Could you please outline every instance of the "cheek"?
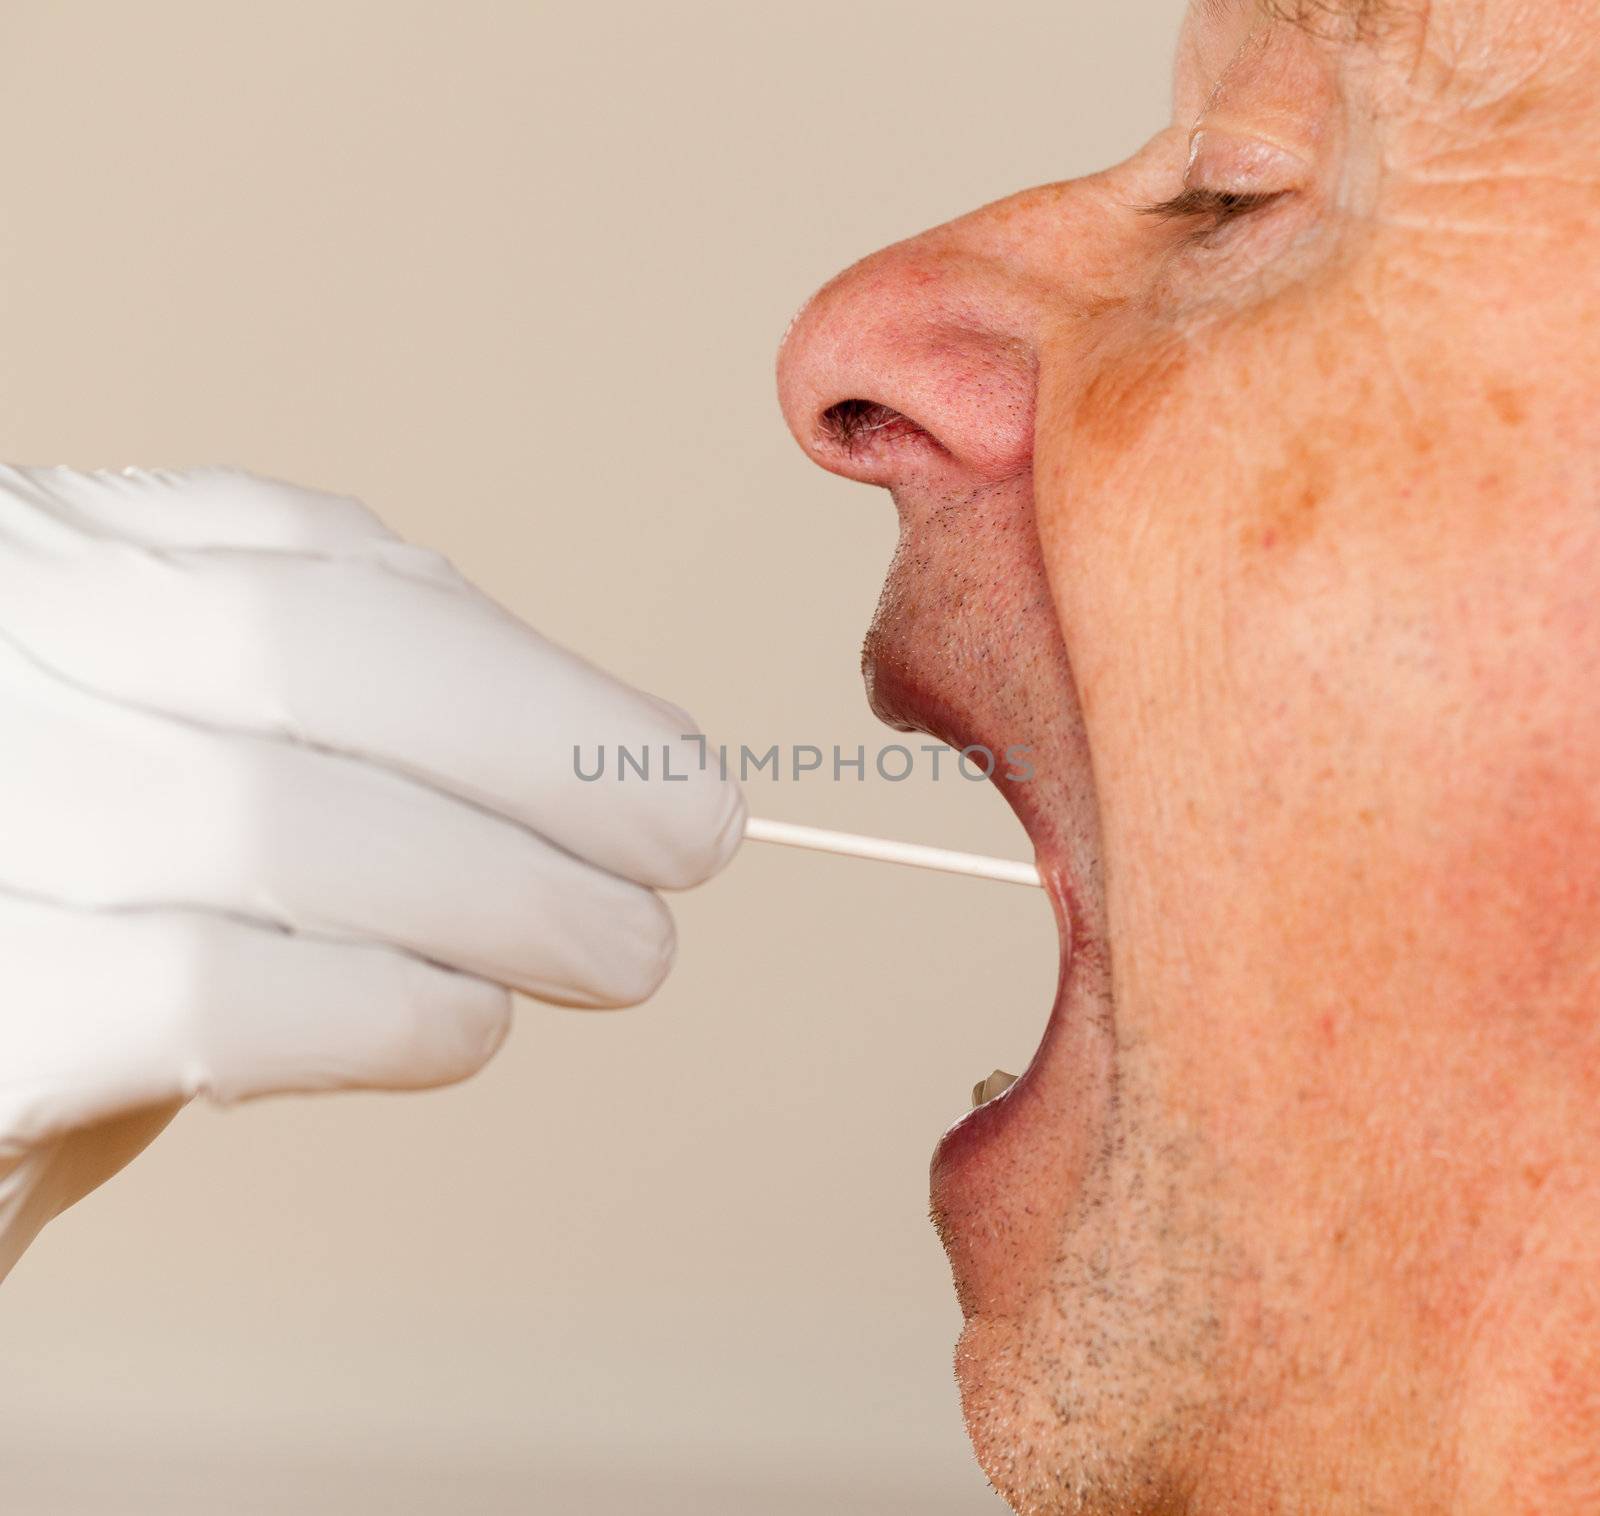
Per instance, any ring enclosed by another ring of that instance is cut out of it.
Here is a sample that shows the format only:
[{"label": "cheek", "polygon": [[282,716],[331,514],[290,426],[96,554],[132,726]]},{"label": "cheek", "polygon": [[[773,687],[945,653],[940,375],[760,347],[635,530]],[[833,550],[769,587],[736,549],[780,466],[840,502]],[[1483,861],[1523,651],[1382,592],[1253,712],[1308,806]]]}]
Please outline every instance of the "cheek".
[{"label": "cheek", "polygon": [[[1584,950],[1600,883],[1591,752],[1600,751],[1600,731],[1579,731],[1562,693],[1599,654],[1585,609],[1600,551],[1534,539],[1556,526],[1538,488],[1521,486],[1525,439],[1511,437],[1493,389],[1467,403],[1460,373],[1398,387],[1393,359],[1354,319],[1297,296],[1189,338],[1148,330],[1093,358],[1058,352],[1044,373],[1037,454],[1040,536],[1082,701],[1101,804],[1119,975],[1125,990],[1174,1011],[1205,1004],[1189,1023],[1201,1037],[1272,1008],[1288,1050],[1298,1007],[1307,1047],[1359,1022],[1370,1034],[1386,1005],[1466,1003],[1525,981],[1555,954]],[[1567,950],[1531,937],[1571,933]]]},{"label": "cheek", "polygon": [[1105,786],[1105,810],[1155,849],[1132,867],[1146,870],[1192,846],[1236,856],[1245,840],[1296,791],[1318,783],[1354,733],[1333,692],[1373,650],[1376,585],[1363,576],[1361,555],[1385,551],[1382,540],[1411,506],[1400,501],[1426,452],[1386,426],[1391,400],[1303,296],[1185,333],[1152,324],[1125,328],[1088,355],[1058,354],[1044,375],[1037,453],[1040,538]]}]

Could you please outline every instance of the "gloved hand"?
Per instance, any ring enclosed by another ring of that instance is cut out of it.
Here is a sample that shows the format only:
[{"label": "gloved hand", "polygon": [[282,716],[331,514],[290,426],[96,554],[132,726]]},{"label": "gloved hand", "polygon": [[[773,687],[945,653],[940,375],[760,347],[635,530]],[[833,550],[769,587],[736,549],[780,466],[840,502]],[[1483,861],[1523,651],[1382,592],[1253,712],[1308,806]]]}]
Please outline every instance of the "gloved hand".
[{"label": "gloved hand", "polygon": [[[441,556],[398,540],[360,503],[227,470],[103,473],[0,468],[0,1276],[48,1220],[128,1161],[197,1093],[226,1102],[272,1092],[437,1086],[475,1072],[505,1037],[511,989],[564,1005],[607,1008],[644,1000],[664,977],[673,953],[672,919],[654,890],[690,886],[713,874],[738,848],[745,810],[737,788],[700,763],[687,716],[551,645],[473,588]],[[590,773],[597,746],[651,749],[651,777],[581,781],[573,757],[580,744]]]}]

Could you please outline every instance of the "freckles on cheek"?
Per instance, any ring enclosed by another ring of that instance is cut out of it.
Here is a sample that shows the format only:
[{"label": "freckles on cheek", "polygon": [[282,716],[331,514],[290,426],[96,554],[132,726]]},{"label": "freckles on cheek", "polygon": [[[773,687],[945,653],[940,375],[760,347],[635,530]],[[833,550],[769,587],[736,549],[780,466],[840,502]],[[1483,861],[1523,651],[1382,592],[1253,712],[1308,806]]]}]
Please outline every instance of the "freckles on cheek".
[{"label": "freckles on cheek", "polygon": [[1320,406],[1305,406],[1304,416],[1262,403],[1257,408],[1245,463],[1239,472],[1234,546],[1241,571],[1279,571],[1324,543],[1337,555],[1336,537],[1348,527],[1361,533],[1395,524],[1412,510],[1407,473],[1431,468],[1432,438],[1399,438],[1389,419],[1389,402],[1368,375],[1345,375],[1335,405],[1333,389],[1324,386]]},{"label": "freckles on cheek", "polygon": [[1394,513],[1395,490],[1371,488],[1384,451],[1392,399],[1349,350],[1349,335],[1322,302],[1299,290],[1183,328],[1130,309],[1097,334],[1068,334],[1043,354],[1035,456],[1038,533],[1087,715],[1114,708],[1119,725],[1136,710],[1147,763],[1153,739],[1227,748],[1232,733],[1268,718],[1281,691],[1240,688],[1231,668],[1237,654],[1312,588],[1322,595],[1345,574],[1340,561],[1349,528],[1365,517],[1361,530]]},{"label": "freckles on cheek", "polygon": [[1126,578],[1128,546],[1148,523],[1159,519],[1174,501],[1170,462],[1188,404],[1185,381],[1192,362],[1189,348],[1170,333],[1144,334],[1140,341],[1125,341],[1118,351],[1085,353],[1066,339],[1042,361],[1035,453],[1036,520],[1052,588],[1063,620],[1101,621],[1125,591],[1137,589]]},{"label": "freckles on cheek", "polygon": [[1282,466],[1268,471],[1254,495],[1257,508],[1248,515],[1238,531],[1238,547],[1244,560],[1291,553],[1311,543],[1324,519],[1323,508],[1331,492],[1333,479],[1330,461],[1313,441],[1301,436],[1290,441],[1288,458]]},{"label": "freckles on cheek", "polygon": [[1191,364],[1191,350],[1182,342],[1169,333],[1093,370],[1079,392],[1073,411],[1073,443],[1089,459],[1126,459],[1150,433],[1181,388]]},{"label": "freckles on cheek", "polygon": [[[1087,713],[1102,712],[1119,727],[1138,723],[1122,738],[1145,743],[1139,770],[1151,769],[1152,743],[1217,737],[1233,719],[1225,673],[1233,639],[1232,602],[1241,587],[1241,558],[1310,541],[1318,529],[1331,480],[1311,449],[1289,460],[1282,457],[1283,418],[1255,390],[1283,380],[1280,365],[1261,378],[1263,347],[1243,340],[1236,319],[1189,332],[1147,319],[1128,328],[1072,372],[1070,351],[1060,356],[1068,376],[1042,395],[1036,451],[1039,532],[1052,587]],[[1257,492],[1241,487],[1244,477],[1264,448],[1270,450],[1279,476]]]}]

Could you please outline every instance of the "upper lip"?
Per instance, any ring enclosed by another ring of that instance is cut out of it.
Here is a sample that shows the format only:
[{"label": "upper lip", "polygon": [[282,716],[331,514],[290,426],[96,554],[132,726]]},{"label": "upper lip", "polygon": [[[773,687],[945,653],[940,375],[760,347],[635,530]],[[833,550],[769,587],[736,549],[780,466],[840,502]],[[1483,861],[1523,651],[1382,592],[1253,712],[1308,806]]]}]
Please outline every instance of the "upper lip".
[{"label": "upper lip", "polygon": [[[890,638],[880,635],[876,627],[868,635],[861,660],[869,707],[880,720],[897,731],[923,733],[959,752],[970,747],[981,747],[989,754],[996,776],[1004,771],[1010,734],[999,734],[982,729],[971,713],[953,702],[911,667]],[[1040,795],[1036,786],[1025,783],[1002,783],[997,786],[1023,826],[1036,850],[1047,887],[1051,887],[1052,871],[1046,868],[1052,829],[1036,803]]]},{"label": "upper lip", "polygon": [[870,635],[863,651],[862,666],[869,706],[881,721],[899,731],[923,733],[958,750],[980,742],[968,715],[956,708],[898,658],[891,647],[874,633]]}]

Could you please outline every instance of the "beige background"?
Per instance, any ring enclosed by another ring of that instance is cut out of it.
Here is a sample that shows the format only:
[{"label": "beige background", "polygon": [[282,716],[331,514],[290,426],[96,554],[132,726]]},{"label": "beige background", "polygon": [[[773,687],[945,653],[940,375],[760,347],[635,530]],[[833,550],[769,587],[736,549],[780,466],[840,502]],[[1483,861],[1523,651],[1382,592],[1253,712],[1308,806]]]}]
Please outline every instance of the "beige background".
[{"label": "beige background", "polygon": [[[1178,0],[705,3],[18,3],[0,6],[0,456],[45,464],[232,462],[362,496],[543,629],[693,710],[712,733],[739,742],[877,743],[854,658],[894,536],[887,498],[816,473],[787,440],[772,398],[771,359],[785,321],[810,288],[854,256],[1020,186],[1079,173],[1125,153],[1160,122]],[[1022,1067],[1042,1030],[1055,974],[1053,930],[1041,895],[869,865],[751,849],[715,884],[679,902],[681,963],[653,1005],[613,1018],[523,1006],[511,1045],[478,1080],[424,1097],[348,1097],[189,1113],[133,1168],[46,1233],[0,1293],[0,1502],[28,1516],[70,1512],[981,1512],[999,1509],[968,1455],[948,1366],[958,1318],[924,1204],[931,1144],[992,1066]],[[765,813],[1025,857],[1024,835],[987,785],[759,784]]]}]

